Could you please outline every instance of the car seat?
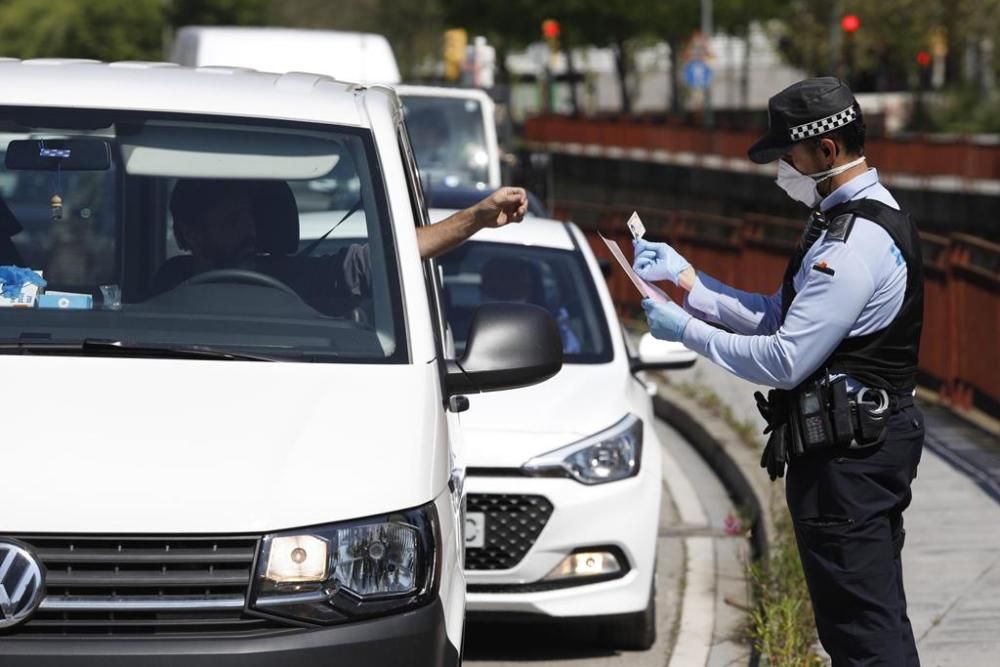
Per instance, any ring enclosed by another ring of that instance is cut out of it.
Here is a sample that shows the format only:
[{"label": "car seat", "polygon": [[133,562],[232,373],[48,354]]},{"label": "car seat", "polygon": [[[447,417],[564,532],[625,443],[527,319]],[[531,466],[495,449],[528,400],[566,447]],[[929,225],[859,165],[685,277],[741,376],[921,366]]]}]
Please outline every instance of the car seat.
[{"label": "car seat", "polygon": [[517,257],[497,257],[485,262],[481,271],[480,293],[483,302],[496,301],[522,301],[547,308],[541,272],[537,264]]}]

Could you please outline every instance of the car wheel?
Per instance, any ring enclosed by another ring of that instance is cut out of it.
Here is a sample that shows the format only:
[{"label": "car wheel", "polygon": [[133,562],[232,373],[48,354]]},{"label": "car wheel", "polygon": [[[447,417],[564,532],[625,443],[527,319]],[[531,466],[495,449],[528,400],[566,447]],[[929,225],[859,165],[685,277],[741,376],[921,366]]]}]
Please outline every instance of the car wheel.
[{"label": "car wheel", "polygon": [[643,651],[651,648],[656,638],[656,615],[655,592],[651,591],[650,597],[646,608],[642,611],[619,618],[614,621],[603,626],[603,639],[608,646],[619,649]]}]

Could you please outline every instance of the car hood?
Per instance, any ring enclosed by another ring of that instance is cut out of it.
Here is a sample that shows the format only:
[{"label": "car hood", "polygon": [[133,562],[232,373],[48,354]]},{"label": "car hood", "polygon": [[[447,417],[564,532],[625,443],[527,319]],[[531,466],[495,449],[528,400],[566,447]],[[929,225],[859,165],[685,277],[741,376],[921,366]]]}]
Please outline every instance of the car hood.
[{"label": "car hood", "polygon": [[629,410],[627,383],[636,381],[619,363],[600,364],[567,364],[551,379],[530,387],[470,396],[470,409],[461,416],[464,438],[463,462],[468,467],[518,467],[532,457],[552,450],[602,430],[623,418]]},{"label": "car hood", "polygon": [[445,423],[433,365],[366,365],[66,357],[0,356],[6,396],[3,423],[4,500],[0,514],[0,533],[213,533],[262,532],[367,516],[412,507],[432,500],[446,485],[448,472]]}]

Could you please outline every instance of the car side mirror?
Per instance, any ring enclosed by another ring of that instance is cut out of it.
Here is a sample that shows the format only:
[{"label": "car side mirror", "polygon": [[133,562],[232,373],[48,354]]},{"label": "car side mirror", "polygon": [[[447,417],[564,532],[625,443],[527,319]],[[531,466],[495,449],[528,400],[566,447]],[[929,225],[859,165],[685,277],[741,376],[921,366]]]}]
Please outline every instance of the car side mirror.
[{"label": "car side mirror", "polygon": [[639,344],[638,355],[631,360],[631,368],[633,372],[645,370],[677,370],[689,368],[695,364],[698,355],[679,342],[666,341],[657,339],[647,332],[640,339]]},{"label": "car side mirror", "polygon": [[472,320],[464,354],[461,359],[447,361],[446,387],[449,396],[522,387],[538,383],[552,377],[561,369],[563,357],[562,342],[555,320],[548,311],[535,305],[507,303],[486,303],[479,306]]}]

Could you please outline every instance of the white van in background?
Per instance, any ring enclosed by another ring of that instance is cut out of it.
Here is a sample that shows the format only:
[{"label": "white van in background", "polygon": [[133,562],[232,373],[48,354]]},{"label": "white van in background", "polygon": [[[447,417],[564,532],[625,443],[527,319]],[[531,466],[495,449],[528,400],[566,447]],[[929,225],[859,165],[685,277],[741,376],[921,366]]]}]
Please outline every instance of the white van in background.
[{"label": "white van in background", "polygon": [[457,88],[410,85],[400,85],[395,87],[404,105],[406,123],[425,189],[439,186],[454,187],[471,187],[482,190],[501,187],[501,156],[497,137],[494,102],[486,92],[477,88]]},{"label": "white van in background", "polygon": [[214,66],[241,67],[276,73],[295,72],[308,72],[330,76],[338,80],[368,84],[378,83],[395,84],[400,83],[400,72],[392,49],[387,39],[380,34],[340,31],[262,27],[231,27],[185,26],[178,31],[170,57],[172,62],[191,67]]}]

